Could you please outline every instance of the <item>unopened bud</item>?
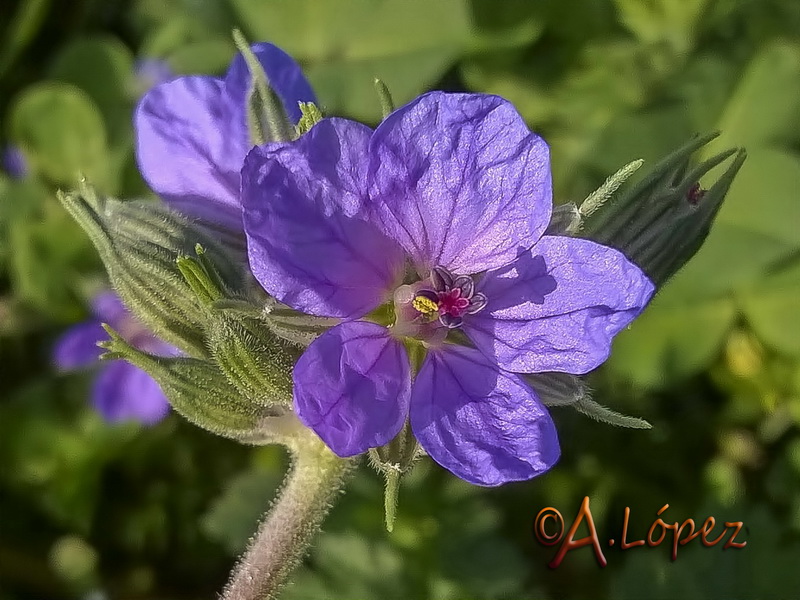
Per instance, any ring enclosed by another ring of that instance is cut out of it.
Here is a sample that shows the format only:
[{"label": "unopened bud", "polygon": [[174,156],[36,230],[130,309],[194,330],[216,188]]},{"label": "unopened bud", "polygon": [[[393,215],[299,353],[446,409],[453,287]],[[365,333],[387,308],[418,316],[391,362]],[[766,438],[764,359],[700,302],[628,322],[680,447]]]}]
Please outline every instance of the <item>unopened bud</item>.
[{"label": "unopened bud", "polygon": [[208,317],[208,309],[199,300],[178,269],[175,259],[190,252],[198,242],[206,249],[208,259],[214,263],[216,272],[227,288],[238,291],[244,284],[246,267],[243,257],[236,257],[209,235],[161,205],[141,202],[123,202],[99,196],[85,184],[79,192],[58,194],[60,201],[86,232],[95,246],[106,268],[112,285],[130,310],[159,337],[190,355],[202,357],[209,355],[204,340],[204,330]]},{"label": "unopened bud", "polygon": [[255,145],[262,145],[267,142],[280,141],[287,141],[293,138],[294,130],[280,98],[270,85],[264,68],[239,29],[234,29],[233,36],[237,48],[242,55],[250,72],[251,81],[247,99],[246,113],[251,142]]},{"label": "unopened bud", "polygon": [[[733,149],[722,152],[690,169],[692,155],[719,135],[715,133],[693,139],[658,163],[646,177],[586,219],[579,235],[618,249],[641,268],[657,286],[661,286],[695,254],[702,244],[733,180],[747,156],[743,149]],[[699,184],[701,177],[732,157],[730,165],[710,188],[704,191]]]},{"label": "unopened bud", "polygon": [[260,406],[241,395],[214,363],[202,359],[181,357],[173,358],[157,357],[134,348],[109,327],[105,327],[112,339],[99,345],[107,350],[102,359],[123,359],[145,371],[156,381],[174,409],[192,423],[216,434],[243,441],[251,441],[260,437],[267,437],[270,419],[284,417],[287,410]]}]

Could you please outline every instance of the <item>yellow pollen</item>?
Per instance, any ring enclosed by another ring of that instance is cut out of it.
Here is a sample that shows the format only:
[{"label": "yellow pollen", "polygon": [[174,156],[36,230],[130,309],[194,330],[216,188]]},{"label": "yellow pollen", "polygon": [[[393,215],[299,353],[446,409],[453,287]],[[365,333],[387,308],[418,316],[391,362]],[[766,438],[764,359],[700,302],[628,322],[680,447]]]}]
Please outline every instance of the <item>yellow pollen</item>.
[{"label": "yellow pollen", "polygon": [[429,298],[422,296],[417,296],[412,300],[412,305],[414,309],[423,314],[427,315],[438,311],[438,304]]}]

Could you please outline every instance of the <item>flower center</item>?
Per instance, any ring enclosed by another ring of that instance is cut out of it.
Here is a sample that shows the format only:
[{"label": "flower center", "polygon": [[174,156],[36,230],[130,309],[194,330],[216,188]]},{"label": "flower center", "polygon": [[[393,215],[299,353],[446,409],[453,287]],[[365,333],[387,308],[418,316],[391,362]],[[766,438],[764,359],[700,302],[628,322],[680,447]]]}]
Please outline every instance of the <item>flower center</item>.
[{"label": "flower center", "polygon": [[486,306],[487,298],[481,293],[476,293],[474,280],[470,276],[462,275],[456,276],[444,267],[438,266],[432,270],[429,278],[410,285],[401,286],[395,293],[395,310],[396,320],[394,326],[398,334],[430,341],[440,338],[443,340],[448,330],[461,326],[465,316],[479,312]]}]

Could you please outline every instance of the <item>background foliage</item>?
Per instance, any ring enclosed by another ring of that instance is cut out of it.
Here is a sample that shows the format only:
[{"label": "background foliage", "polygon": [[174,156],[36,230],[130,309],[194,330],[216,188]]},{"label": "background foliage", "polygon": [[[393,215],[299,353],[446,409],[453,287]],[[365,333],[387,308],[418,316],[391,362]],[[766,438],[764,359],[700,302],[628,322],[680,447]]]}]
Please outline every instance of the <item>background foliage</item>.
[{"label": "background foliage", "polygon": [[[372,88],[373,76],[382,76],[400,103],[430,88],[498,93],[510,99],[552,146],[557,201],[579,200],[616,168],[640,156],[651,163],[698,131],[723,130],[712,151],[744,144],[750,154],[705,246],[616,344],[611,361],[591,377],[599,402],[652,421],[652,431],[619,430],[593,422],[567,408],[553,410],[562,437],[563,459],[551,473],[531,482],[494,489],[473,488],[427,462],[403,486],[396,532],[383,531],[381,480],[365,466],[334,512],[286,599],[715,598],[788,598],[800,589],[800,216],[800,7],[795,0],[292,0],[77,0],[68,7],[52,0],[5,1],[0,18],[0,113],[3,139],[23,149],[31,171],[22,180],[0,174],[0,600],[89,598],[213,598],[280,480],[286,459],[277,449],[248,449],[202,432],[173,416],[154,429],[105,425],[86,403],[91,374],[56,375],[48,360],[52,342],[66,326],[85,317],[87,296],[102,283],[102,270],[88,241],[53,198],[56,187],[71,187],[80,171],[106,192],[132,198],[148,193],[133,163],[131,110],[148,83],[135,76],[135,61],[150,57],[166,60],[176,73],[219,73],[234,53],[229,30],[238,25],[251,40],[272,40],[302,61],[326,112],[375,123],[380,109]],[[600,570],[588,549],[571,552],[557,571],[545,567],[555,551],[537,545],[530,531],[534,517],[545,505],[559,508],[569,523],[584,495],[589,495],[600,535],[619,533],[624,506],[632,507],[631,530],[641,538],[665,502],[674,521],[708,516],[745,521],[747,548],[737,551],[684,546],[673,564],[667,548],[605,551],[610,566]]]}]

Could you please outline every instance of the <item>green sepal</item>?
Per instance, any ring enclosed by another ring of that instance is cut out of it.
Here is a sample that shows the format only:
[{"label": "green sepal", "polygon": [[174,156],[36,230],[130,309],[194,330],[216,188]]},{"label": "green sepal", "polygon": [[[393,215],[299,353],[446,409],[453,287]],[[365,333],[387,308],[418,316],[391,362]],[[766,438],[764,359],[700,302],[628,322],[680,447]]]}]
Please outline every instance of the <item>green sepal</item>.
[{"label": "green sepal", "polygon": [[368,453],[370,462],[375,469],[385,477],[385,494],[384,498],[385,520],[387,531],[391,532],[395,523],[400,483],[402,476],[409,472],[415,463],[424,453],[421,448],[411,429],[410,424],[406,422],[398,435],[388,443],[380,447],[370,449]]},{"label": "green sepal", "polygon": [[557,372],[540,373],[523,375],[523,377],[536,393],[541,401],[547,406],[561,406],[573,404],[590,395],[590,390],[582,379],[574,375]]},{"label": "green sepal", "polygon": [[196,258],[184,256],[178,258],[177,264],[180,271],[200,302],[208,309],[208,318],[206,322],[206,342],[215,363],[238,393],[258,407],[289,406],[292,400],[292,368],[302,351],[286,342],[273,333],[267,324],[264,310],[246,300],[235,297],[229,292],[207,256],[205,249],[198,244],[196,248]]},{"label": "green sepal", "polygon": [[251,142],[255,145],[262,145],[267,142],[280,141],[287,141],[293,138],[294,129],[287,115],[281,100],[269,84],[266,72],[239,29],[234,29],[232,35],[237,48],[242,55],[250,71],[251,81],[246,101],[246,113]]},{"label": "green sepal", "polygon": [[[698,250],[707,236],[713,221],[735,176],[747,157],[743,149],[732,149],[722,152],[690,169],[692,156],[716,137],[717,133],[696,137],[658,163],[649,174],[613,201],[604,203],[616,183],[613,177],[580,207],[583,222],[578,235],[618,249],[634,262],[660,287],[686,263]],[[691,200],[691,191],[706,174],[732,157],[729,166],[696,203]],[[625,175],[636,163],[632,163],[617,173]]]},{"label": "green sepal", "polygon": [[572,405],[576,410],[597,421],[619,427],[638,429],[651,429],[652,425],[647,421],[643,419],[622,414],[597,403],[588,395]]},{"label": "green sepal", "polygon": [[295,127],[295,132],[298,137],[306,133],[317,123],[321,121],[324,117],[320,109],[312,102],[299,102],[299,107],[302,115],[299,121]]},{"label": "green sepal", "polygon": [[580,378],[571,374],[555,372],[540,373],[522,376],[539,397],[543,404],[549,407],[569,406],[586,415],[598,421],[621,427],[641,429],[648,429],[652,427],[648,422],[640,418],[624,415],[599,404],[592,399],[591,391],[587,384]]},{"label": "green sepal", "polygon": [[562,204],[553,207],[549,224],[544,235],[571,235],[580,228],[582,221],[581,213],[575,203],[570,202]]},{"label": "green sepal", "polygon": [[178,256],[187,254],[200,242],[206,250],[207,259],[215,264],[215,271],[228,288],[235,290],[242,288],[246,270],[244,258],[235,256],[203,230],[192,225],[185,219],[159,204],[140,202],[124,202],[99,196],[85,183],[79,192],[58,193],[58,197],[67,210],[85,231],[95,246],[107,270],[111,284],[134,315],[160,338],[172,344],[190,356],[208,357],[204,331],[208,316],[208,309],[197,297],[175,264]]},{"label": "green sepal", "polygon": [[243,397],[214,363],[203,359],[184,357],[157,357],[134,348],[110,327],[104,326],[112,339],[99,345],[107,350],[102,359],[124,359],[149,374],[159,385],[175,411],[196,425],[218,435],[251,443],[259,438],[270,439],[270,420],[285,416],[286,410],[260,406]]},{"label": "green sepal", "polygon": [[264,323],[276,336],[297,346],[306,347],[312,343],[317,337],[332,327],[340,323],[340,319],[303,314],[273,300],[263,310]]},{"label": "green sepal", "polygon": [[395,104],[392,96],[387,86],[383,80],[376,78],[374,82],[375,89],[378,97],[382,112],[382,115],[384,119],[395,110]]}]

